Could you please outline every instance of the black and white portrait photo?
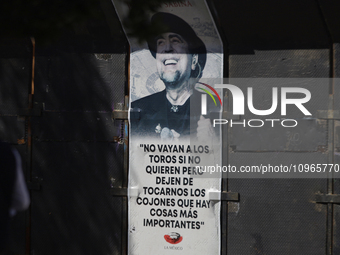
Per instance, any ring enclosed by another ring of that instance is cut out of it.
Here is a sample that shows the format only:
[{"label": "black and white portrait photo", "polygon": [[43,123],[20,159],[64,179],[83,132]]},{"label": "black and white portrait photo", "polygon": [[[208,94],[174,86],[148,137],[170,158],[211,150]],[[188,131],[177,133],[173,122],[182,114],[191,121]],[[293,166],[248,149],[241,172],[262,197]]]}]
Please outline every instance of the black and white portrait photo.
[{"label": "black and white portrait photo", "polygon": [[[139,134],[143,136],[160,137],[163,141],[176,139],[190,136],[195,137],[195,136],[202,137],[206,134],[213,134],[214,130],[211,125],[211,120],[205,116],[201,115],[200,99],[202,92],[197,89],[200,80],[205,72],[205,68],[207,63],[207,49],[205,44],[196,33],[194,29],[195,25],[190,25],[181,18],[173,14],[164,12],[158,12],[151,17],[151,24],[161,24],[164,28],[162,33],[148,40],[147,45],[150,53],[154,59],[154,64],[156,68],[156,72],[151,75],[154,79],[148,79],[145,85],[134,82],[133,86],[144,86],[151,91],[156,90],[155,78],[163,84],[164,88],[161,90],[133,101],[131,105],[132,110],[131,125],[132,133]],[[210,112],[219,112],[219,107],[214,104],[210,97],[208,103]],[[133,88],[136,92],[139,88]],[[197,23],[197,19],[192,20]],[[142,76],[142,73],[137,76]]]}]

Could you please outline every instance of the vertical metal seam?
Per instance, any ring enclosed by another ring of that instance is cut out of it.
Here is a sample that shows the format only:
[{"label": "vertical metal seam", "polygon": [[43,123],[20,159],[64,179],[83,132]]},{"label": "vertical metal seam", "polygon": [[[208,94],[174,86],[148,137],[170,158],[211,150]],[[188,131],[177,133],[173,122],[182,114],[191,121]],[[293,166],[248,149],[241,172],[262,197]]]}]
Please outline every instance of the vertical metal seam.
[{"label": "vertical metal seam", "polygon": [[33,37],[31,37],[31,41],[33,46],[32,59],[32,72],[31,77],[32,75],[31,82],[31,89],[30,94],[34,95],[35,83],[34,84],[35,74],[35,38]]},{"label": "vertical metal seam", "polygon": [[[330,68],[329,73],[329,78],[331,78],[329,85],[329,104],[328,106],[329,110],[334,110],[334,84],[333,80],[335,72],[334,71],[335,66],[334,65],[334,53],[333,44],[334,40],[333,38],[319,0],[316,0],[317,7],[325,30],[327,34],[329,42],[329,64]],[[333,251],[333,228],[334,206],[330,202],[327,206],[327,218],[326,222],[327,226],[326,235],[326,255],[332,255]],[[334,163],[334,138],[335,140],[334,133],[334,120],[328,120],[328,163]],[[334,179],[332,173],[328,176],[327,183],[327,194],[333,194],[334,190]]]},{"label": "vertical metal seam", "polygon": [[[129,183],[129,179],[128,181],[129,175],[129,120],[124,120],[124,125],[126,133],[124,133],[124,170],[122,187],[128,189]],[[129,192],[128,192],[126,197],[123,198],[123,216],[122,220],[123,224],[122,229],[122,254],[126,255],[128,252],[128,214],[129,210],[128,206]],[[130,47],[127,42],[127,50],[125,66],[126,70],[125,74],[126,78],[126,81],[124,90],[126,95],[124,99],[125,101],[125,110],[129,110],[129,99],[128,101],[130,90]]]},{"label": "vertical metal seam", "polygon": [[[330,30],[328,24],[321,6],[319,2],[319,0],[315,0],[316,2],[317,7],[322,23],[325,30],[328,38],[329,48],[329,59],[330,63],[329,64],[330,68],[329,73],[329,77],[332,78],[334,77],[334,67],[335,69],[334,62],[334,57],[333,59],[334,52],[333,45],[334,39]],[[334,94],[334,90],[333,86],[330,86],[330,94]]]},{"label": "vertical metal seam", "polygon": [[[29,116],[25,118],[27,118],[27,163],[26,161],[27,168],[26,172],[27,174],[26,178],[26,182],[30,182],[32,178],[32,136],[31,121],[31,117]],[[34,90],[35,82],[34,84],[35,76],[35,48],[36,46],[34,37],[31,37],[32,49],[32,58],[31,79],[29,92],[28,99],[28,108],[31,109],[33,108],[33,100]],[[28,255],[30,254],[31,246],[31,214],[32,216],[31,209],[31,204],[25,215],[26,224],[25,243],[25,254]],[[30,198],[32,204],[32,192],[30,189]]]},{"label": "vertical metal seam", "polygon": [[[214,20],[219,34],[222,41],[223,49],[223,78],[229,78],[229,48],[227,38],[223,31],[222,27],[215,5],[214,0],[210,1],[206,1]],[[228,229],[228,201],[221,201],[220,217],[221,225],[221,255],[227,255],[227,241],[228,235],[227,237]],[[222,157],[221,159],[223,164],[223,156],[226,155],[227,160],[229,160],[228,151],[228,128],[226,133],[223,132],[224,129],[222,129]],[[228,178],[224,178],[222,173],[221,188],[221,192],[225,191],[226,193],[228,190]],[[223,146],[225,142],[226,146]]]}]

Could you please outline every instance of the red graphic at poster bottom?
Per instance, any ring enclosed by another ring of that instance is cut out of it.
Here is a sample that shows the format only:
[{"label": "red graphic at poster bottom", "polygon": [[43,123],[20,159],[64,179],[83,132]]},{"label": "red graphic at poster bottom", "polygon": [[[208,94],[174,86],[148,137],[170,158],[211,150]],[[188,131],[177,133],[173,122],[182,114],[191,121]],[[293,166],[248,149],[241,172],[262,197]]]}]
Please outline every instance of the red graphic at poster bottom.
[{"label": "red graphic at poster bottom", "polygon": [[178,233],[172,232],[166,235],[164,235],[164,239],[169,243],[173,244],[177,244],[181,242],[183,239],[183,237]]}]

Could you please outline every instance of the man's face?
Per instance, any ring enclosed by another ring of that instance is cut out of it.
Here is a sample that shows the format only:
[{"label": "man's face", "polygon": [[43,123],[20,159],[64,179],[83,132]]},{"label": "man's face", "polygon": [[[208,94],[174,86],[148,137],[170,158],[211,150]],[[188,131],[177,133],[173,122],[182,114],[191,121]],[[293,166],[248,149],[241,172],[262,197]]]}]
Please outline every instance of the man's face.
[{"label": "man's face", "polygon": [[156,58],[157,68],[160,78],[165,84],[167,87],[171,87],[175,88],[181,85],[182,83],[190,78],[192,61],[192,54],[189,54],[188,43],[179,34],[173,33],[164,33],[158,37],[157,42],[157,49]]}]

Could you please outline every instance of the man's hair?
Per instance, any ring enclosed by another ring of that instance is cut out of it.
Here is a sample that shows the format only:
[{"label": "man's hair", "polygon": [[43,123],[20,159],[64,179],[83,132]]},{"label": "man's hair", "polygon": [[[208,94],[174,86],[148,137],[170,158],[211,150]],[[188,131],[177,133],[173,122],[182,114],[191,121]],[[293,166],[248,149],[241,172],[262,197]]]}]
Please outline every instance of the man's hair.
[{"label": "man's hair", "polygon": [[[191,26],[187,22],[175,15],[168,13],[162,12],[158,12],[152,16],[151,20],[151,24],[157,27],[161,26],[160,29],[160,34],[169,33],[169,32],[179,34],[188,44],[188,49],[190,54],[198,54],[198,64],[196,65],[196,69],[191,72],[191,77],[196,77],[200,78],[206,63],[206,49],[205,45],[201,39],[197,35]],[[157,47],[157,40],[158,36],[154,36],[149,38],[147,42],[150,51],[154,58],[156,57]]]}]

